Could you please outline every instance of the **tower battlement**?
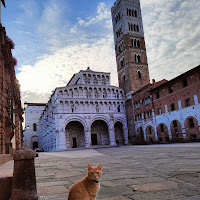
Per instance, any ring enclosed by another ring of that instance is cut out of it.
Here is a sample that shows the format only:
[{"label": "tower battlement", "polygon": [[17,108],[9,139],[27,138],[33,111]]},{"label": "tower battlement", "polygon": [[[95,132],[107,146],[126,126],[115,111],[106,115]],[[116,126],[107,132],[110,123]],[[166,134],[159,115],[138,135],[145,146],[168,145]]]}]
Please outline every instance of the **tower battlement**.
[{"label": "tower battlement", "polygon": [[[113,13],[115,9],[121,1],[122,0],[116,0],[114,4],[111,8],[111,12]],[[140,0],[124,0],[124,2],[131,3],[140,3]]]}]

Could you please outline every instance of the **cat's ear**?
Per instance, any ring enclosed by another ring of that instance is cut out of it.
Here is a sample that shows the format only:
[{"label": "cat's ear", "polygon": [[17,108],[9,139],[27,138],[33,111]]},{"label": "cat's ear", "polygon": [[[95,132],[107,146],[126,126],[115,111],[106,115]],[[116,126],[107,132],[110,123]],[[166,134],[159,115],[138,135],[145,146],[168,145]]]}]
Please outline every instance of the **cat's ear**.
[{"label": "cat's ear", "polygon": [[98,167],[100,169],[102,169],[102,164],[99,164]]},{"label": "cat's ear", "polygon": [[88,169],[92,168],[91,167],[90,163],[89,165],[88,163]]}]

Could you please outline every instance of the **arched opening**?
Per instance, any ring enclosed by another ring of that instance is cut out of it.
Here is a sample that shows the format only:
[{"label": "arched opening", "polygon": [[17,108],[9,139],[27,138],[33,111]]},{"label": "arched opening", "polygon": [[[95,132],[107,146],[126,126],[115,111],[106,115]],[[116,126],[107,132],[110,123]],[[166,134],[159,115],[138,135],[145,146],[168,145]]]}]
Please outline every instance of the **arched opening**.
[{"label": "arched opening", "polygon": [[181,140],[183,139],[183,137],[182,131],[181,124],[178,120],[173,120],[170,125],[171,133],[173,141],[174,140],[178,140],[176,141]]},{"label": "arched opening", "polygon": [[97,120],[93,122],[91,126],[91,144],[94,145],[109,145],[110,141],[109,143],[109,136],[108,127],[106,122],[102,120]]},{"label": "arched opening", "polygon": [[122,123],[118,121],[118,122],[115,123],[114,128],[115,132],[115,136],[116,144],[124,144],[124,137],[123,128],[123,124]]},{"label": "arched opening", "polygon": [[139,143],[143,143],[145,141],[144,138],[144,132],[142,127],[139,127],[137,130],[137,135],[136,136],[137,140]]},{"label": "arched opening", "polygon": [[65,129],[66,133],[65,132],[66,139],[66,143],[68,148],[74,148],[81,147],[85,147],[85,143],[84,128],[82,124],[80,122],[76,121],[72,121],[67,124]]},{"label": "arched opening", "polygon": [[32,148],[34,150],[37,148],[39,148],[39,140],[38,136],[34,136],[31,138]]},{"label": "arched opening", "polygon": [[152,126],[148,126],[146,129],[146,141],[151,144],[155,142],[156,141],[155,136],[155,131],[153,127]]},{"label": "arched opening", "polygon": [[184,126],[185,124],[185,128],[186,138],[189,140],[195,141],[196,139],[200,139],[199,127],[198,122],[196,118],[192,116],[188,117],[185,121]]},{"label": "arched opening", "polygon": [[160,123],[157,127],[158,141],[161,143],[165,143],[169,142],[169,137],[168,130],[167,126],[163,123]]}]

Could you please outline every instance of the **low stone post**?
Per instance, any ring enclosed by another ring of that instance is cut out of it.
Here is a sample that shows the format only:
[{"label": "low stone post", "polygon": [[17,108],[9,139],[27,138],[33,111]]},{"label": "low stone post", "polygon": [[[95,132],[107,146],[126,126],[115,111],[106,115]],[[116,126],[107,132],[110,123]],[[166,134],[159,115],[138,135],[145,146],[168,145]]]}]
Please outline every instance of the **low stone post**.
[{"label": "low stone post", "polygon": [[36,184],[35,167],[34,159],[36,155],[34,151],[32,150],[20,150],[15,153],[13,157],[14,161],[14,167],[13,182],[12,187],[11,200],[38,200]]}]

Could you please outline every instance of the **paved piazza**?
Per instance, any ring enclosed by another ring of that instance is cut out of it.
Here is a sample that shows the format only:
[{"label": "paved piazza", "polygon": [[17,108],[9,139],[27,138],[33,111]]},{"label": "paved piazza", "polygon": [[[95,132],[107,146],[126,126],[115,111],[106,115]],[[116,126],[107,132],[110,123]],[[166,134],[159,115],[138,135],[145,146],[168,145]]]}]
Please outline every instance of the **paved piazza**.
[{"label": "paved piazza", "polygon": [[99,200],[163,200],[175,199],[180,200],[200,200],[200,143],[194,143],[192,144],[151,145],[145,146],[125,146],[109,148],[90,149],[48,153],[40,153],[38,158],[36,158],[36,166],[37,186],[39,199],[58,200],[66,200],[70,186],[75,182],[83,178],[87,172],[87,164],[96,165],[102,163],[103,165],[103,175],[101,181],[101,188],[97,198]]}]

